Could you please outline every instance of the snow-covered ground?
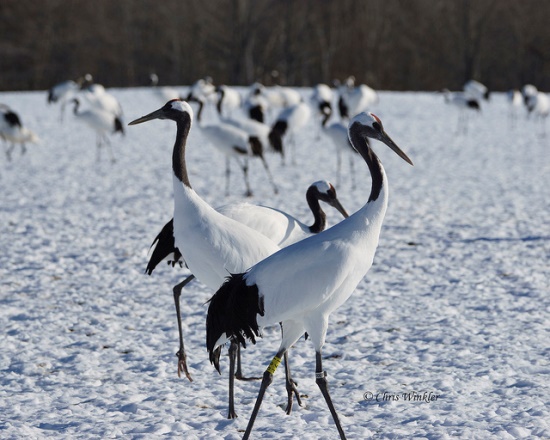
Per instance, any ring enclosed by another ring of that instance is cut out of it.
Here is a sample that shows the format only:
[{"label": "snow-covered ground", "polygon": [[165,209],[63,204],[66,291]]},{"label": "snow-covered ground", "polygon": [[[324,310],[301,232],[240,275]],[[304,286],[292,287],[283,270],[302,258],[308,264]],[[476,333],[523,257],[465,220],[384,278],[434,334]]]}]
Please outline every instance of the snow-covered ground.
[{"label": "snow-covered ground", "polygon": [[[412,168],[379,142],[373,146],[385,166],[390,186],[390,202],[373,268],[346,304],[331,316],[324,356],[331,394],[348,439],[462,438],[489,439],[550,438],[550,228],[550,145],[539,124],[520,113],[511,125],[504,94],[495,94],[477,117],[470,117],[467,133],[457,132],[458,110],[445,104],[441,94],[380,92],[380,102],[371,109],[383,120],[386,130],[416,164]],[[177,329],[171,287],[189,273],[163,265],[150,277],[143,273],[150,243],[172,214],[171,152],[176,126],[170,121],[155,121],[126,129],[126,136],[112,138],[118,162],[95,161],[95,136],[68,111],[61,125],[58,107],[46,105],[46,92],[0,93],[0,102],[10,105],[42,140],[21,157],[17,148],[10,163],[0,155],[0,333],[0,439],[38,438],[132,438],[237,439],[242,436],[259,389],[259,382],[236,382],[237,420],[227,420],[227,362],[223,359],[221,377],[209,363],[205,346],[205,304],[213,292],[194,281],[182,296],[187,355],[194,382],[176,376]],[[371,188],[367,166],[356,157],[357,188],[353,191],[346,161],[342,181],[335,181],[335,153],[326,139],[318,137],[318,124],[314,122],[297,136],[296,165],[282,166],[279,156],[267,156],[281,194],[274,196],[260,163],[251,162],[253,201],[282,209],[309,223],[312,219],[304,202],[307,185],[319,179],[332,180],[347,211],[355,211],[365,202]],[[265,398],[251,438],[335,439],[339,435],[314,379],[314,351],[310,341],[300,340],[291,352],[291,364],[305,406],[285,415],[286,394],[282,371],[278,372]],[[239,170],[233,165],[231,197],[225,198],[224,158],[193,128],[188,146],[189,177],[196,191],[213,206],[243,199],[244,187]],[[264,338],[243,352],[244,374],[261,375],[279,346],[279,328],[265,329]],[[162,106],[149,89],[117,89],[112,92],[121,100],[127,122]],[[338,212],[328,209],[330,225],[340,220]],[[426,394],[426,400],[406,399],[414,393]],[[206,121],[216,118],[211,107],[205,114]]]}]

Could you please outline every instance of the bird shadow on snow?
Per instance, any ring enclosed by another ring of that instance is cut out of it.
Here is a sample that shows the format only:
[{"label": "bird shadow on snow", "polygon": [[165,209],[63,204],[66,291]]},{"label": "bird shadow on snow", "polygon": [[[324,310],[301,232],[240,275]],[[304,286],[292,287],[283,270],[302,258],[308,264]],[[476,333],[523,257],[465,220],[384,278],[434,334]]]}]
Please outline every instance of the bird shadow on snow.
[{"label": "bird shadow on snow", "polygon": [[486,242],[522,242],[541,241],[545,241],[550,240],[550,236],[527,236],[525,237],[518,237],[520,238],[512,237],[481,237],[466,239],[456,240],[463,243]]}]

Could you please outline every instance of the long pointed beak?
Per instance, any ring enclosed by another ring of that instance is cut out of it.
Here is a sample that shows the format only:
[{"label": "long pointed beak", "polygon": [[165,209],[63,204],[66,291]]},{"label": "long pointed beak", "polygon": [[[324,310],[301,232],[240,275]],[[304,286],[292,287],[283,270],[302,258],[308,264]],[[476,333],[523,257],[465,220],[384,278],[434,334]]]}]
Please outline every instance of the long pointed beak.
[{"label": "long pointed beak", "polygon": [[129,123],[128,125],[135,125],[155,119],[165,119],[164,113],[162,109],[157,109],[159,110],[154,111],[151,113],[137,119]]},{"label": "long pointed beak", "polygon": [[414,166],[413,162],[411,160],[397,145],[385,131],[382,131],[381,135],[379,139],[380,141],[384,143],[389,147],[400,157],[408,163],[413,166]]},{"label": "long pointed beak", "polygon": [[349,215],[345,209],[341,204],[338,199],[333,199],[331,202],[331,206],[332,206],[336,209],[342,214],[344,218],[348,218],[349,216]]}]

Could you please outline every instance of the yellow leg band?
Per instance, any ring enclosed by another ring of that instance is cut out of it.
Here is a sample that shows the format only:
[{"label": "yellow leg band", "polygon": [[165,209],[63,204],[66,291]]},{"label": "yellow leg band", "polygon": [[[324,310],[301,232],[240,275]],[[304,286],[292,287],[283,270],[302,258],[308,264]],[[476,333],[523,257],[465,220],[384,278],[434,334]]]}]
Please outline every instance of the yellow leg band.
[{"label": "yellow leg band", "polygon": [[281,359],[276,356],[272,359],[272,360],[266,371],[273,375],[281,362]]}]

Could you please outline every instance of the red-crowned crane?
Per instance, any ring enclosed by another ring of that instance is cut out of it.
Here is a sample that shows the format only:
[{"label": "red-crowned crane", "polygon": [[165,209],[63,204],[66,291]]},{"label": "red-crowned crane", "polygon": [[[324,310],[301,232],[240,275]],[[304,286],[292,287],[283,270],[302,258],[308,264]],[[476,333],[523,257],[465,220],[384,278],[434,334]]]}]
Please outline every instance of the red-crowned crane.
[{"label": "red-crowned crane", "polygon": [[87,102],[93,110],[97,110],[108,113],[112,115],[122,122],[123,111],[120,103],[112,94],[107,91],[103,85],[93,82],[93,78],[91,74],[86,74],[82,83],[80,94],[81,97],[84,97]]},{"label": "red-crowned crane", "polygon": [[357,152],[351,144],[348,135],[348,130],[346,125],[339,121],[328,124],[329,115],[326,115],[322,122],[322,131],[329,139],[335,148],[337,156],[336,182],[339,186],[340,182],[340,174],[341,170],[342,156],[346,156],[349,158],[349,162],[352,186],[352,189],[355,189],[355,176],[354,163]]},{"label": "red-crowned crane", "polygon": [[116,160],[109,137],[109,135],[119,132],[124,136],[124,128],[121,119],[112,113],[101,109],[101,108],[90,105],[84,110],[80,110],[80,101],[77,99],[73,99],[74,109],[73,111],[76,119],[82,122],[92,129],[96,134],[96,160],[99,161],[101,157],[101,150],[103,146],[107,146],[109,150],[111,158],[111,162],[115,162]]},{"label": "red-crowned crane", "polygon": [[248,178],[248,165],[249,159],[256,158],[261,161],[269,180],[275,194],[279,192],[264,156],[264,148],[258,137],[250,134],[236,126],[224,123],[217,123],[200,127],[200,131],[208,139],[209,143],[224,155],[226,159],[226,195],[229,195],[230,185],[230,163],[231,159],[237,162],[243,172],[246,189],[245,195],[248,197],[253,195]]},{"label": "red-crowned crane", "polygon": [[471,110],[480,111],[481,109],[479,100],[470,96],[463,92],[452,92],[444,88],[443,92],[446,103],[451,105],[458,109],[459,113],[458,116],[457,131],[461,130],[466,134],[468,127],[468,115]]},{"label": "red-crowned crane", "polygon": [[368,137],[382,141],[407,162],[413,164],[410,160],[386,133],[379,118],[371,113],[361,113],[351,120],[349,126],[350,141],[368,165],[372,180],[371,192],[366,204],[356,213],[329,229],[283,249],[255,265],[246,272],[231,275],[210,300],[206,323],[207,329],[206,340],[211,362],[218,368],[221,348],[227,341],[237,341],[245,347],[246,338],[254,343],[262,327],[282,322],[283,337],[279,349],[264,373],[259,393],[243,439],[248,439],[266,390],[273,380],[273,375],[286,351],[306,332],[314,344],[316,356],[316,381],[325,399],[341,437],[346,438],[328,391],[326,373],[323,369],[321,351],[325,341],[329,315],[346,301],[371,267],[388,203],[388,190],[387,179],[383,166],[369,145]]},{"label": "red-crowned crane", "polygon": [[338,105],[341,118],[346,120],[359,113],[369,110],[372,105],[377,103],[379,100],[377,92],[372,88],[364,84],[355,87],[355,77],[349,77],[345,82],[345,84],[339,86],[339,98]]},{"label": "red-crowned crane", "polygon": [[[189,180],[185,156],[188,135],[193,121],[193,111],[187,102],[175,98],[159,109],[130,123],[133,125],[156,119],[168,119],[176,122],[177,132],[172,157],[174,204],[173,233],[175,244],[192,274],[210,289],[215,290],[222,284],[228,273],[242,271],[280,249],[278,245],[264,235],[241,223],[222,215],[205,202],[192,188]],[[238,344],[233,344],[230,348],[230,401],[228,418],[236,417],[233,398],[233,383],[235,371],[235,361]],[[178,368],[182,371],[187,372],[185,353],[180,351]]]},{"label": "red-crowned crane", "polygon": [[[270,134],[270,138],[271,144],[276,151],[280,151],[284,162],[284,156],[285,156],[282,144],[278,145],[284,138],[287,144],[295,148],[295,142],[294,135],[300,130],[309,122],[311,115],[311,109],[309,105],[304,102],[300,102],[300,103],[283,109],[277,117]],[[293,153],[292,158],[292,162],[295,163],[295,156]]]},{"label": "red-crowned crane", "polygon": [[26,154],[26,143],[38,143],[40,140],[35,133],[22,124],[21,119],[17,113],[5,104],[0,104],[0,139],[3,139],[6,143],[10,143],[12,145],[7,145],[5,151],[8,161],[12,159],[12,154],[15,144],[21,144],[21,155]]},{"label": "red-crowned crane", "polygon": [[467,98],[476,99],[474,100],[480,101],[483,99],[488,101],[490,96],[489,89],[483,84],[478,81],[474,80],[469,80],[464,84],[463,89],[464,93]]},{"label": "red-crowned crane", "polygon": [[202,118],[202,114],[205,105],[209,102],[215,102],[216,98],[216,89],[212,81],[212,77],[206,77],[198,80],[193,84],[191,85],[187,96],[186,101],[190,102],[194,102],[198,104],[198,109],[196,117],[197,121],[201,122]]},{"label": "red-crowned crane", "polygon": [[66,104],[72,100],[76,95],[80,89],[80,86],[76,82],[71,80],[67,80],[59,83],[50,88],[48,92],[48,96],[47,100],[48,104],[56,103],[60,103],[60,121],[63,121]]}]

